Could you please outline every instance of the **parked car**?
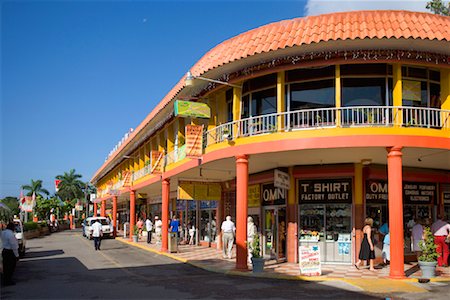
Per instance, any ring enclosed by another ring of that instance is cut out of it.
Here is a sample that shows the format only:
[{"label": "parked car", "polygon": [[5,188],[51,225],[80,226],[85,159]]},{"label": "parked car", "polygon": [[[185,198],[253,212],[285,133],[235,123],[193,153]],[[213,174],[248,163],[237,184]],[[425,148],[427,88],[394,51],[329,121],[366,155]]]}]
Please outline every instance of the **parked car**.
[{"label": "parked car", "polygon": [[13,220],[15,227],[15,236],[18,241],[19,247],[19,255],[21,258],[24,257],[26,249],[26,240],[24,234],[23,227],[22,223],[20,219],[15,219]]},{"label": "parked car", "polygon": [[112,237],[112,233],[108,219],[105,217],[90,217],[86,219],[86,222],[83,230],[85,235],[87,239],[92,239],[92,231],[93,233],[92,227],[92,223],[93,225],[97,219],[100,222],[102,226],[103,238],[108,237]]}]

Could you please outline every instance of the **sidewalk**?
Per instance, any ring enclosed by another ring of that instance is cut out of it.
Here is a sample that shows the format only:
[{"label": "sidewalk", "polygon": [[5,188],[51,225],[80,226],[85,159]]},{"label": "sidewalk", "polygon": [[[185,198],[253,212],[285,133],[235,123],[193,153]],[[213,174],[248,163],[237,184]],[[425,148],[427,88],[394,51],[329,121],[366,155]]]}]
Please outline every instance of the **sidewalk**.
[{"label": "sidewalk", "polygon": [[[152,244],[148,244],[142,238],[138,243],[130,242],[122,237],[115,238],[120,241],[142,249],[170,257],[181,262],[190,264],[197,267],[213,272],[217,272],[230,275],[248,276],[270,278],[293,280],[318,281],[337,280],[348,283],[368,292],[380,293],[393,292],[426,292],[427,290],[418,284],[418,280],[422,275],[417,263],[405,264],[405,273],[407,277],[405,280],[393,280],[389,278],[389,265],[372,272],[367,269],[361,268],[358,270],[352,265],[322,265],[322,276],[316,276],[312,277],[300,275],[299,265],[296,263],[290,263],[286,262],[278,263],[274,260],[266,261],[264,272],[260,274],[253,274],[251,271],[251,264],[249,264],[249,271],[239,271],[235,269],[235,254],[233,248],[233,259],[222,259],[222,252],[214,248],[186,245],[178,245],[178,253],[165,253],[160,251],[161,245]],[[438,267],[436,271],[437,277],[432,279],[432,281],[450,281],[450,268],[444,268]]]}]

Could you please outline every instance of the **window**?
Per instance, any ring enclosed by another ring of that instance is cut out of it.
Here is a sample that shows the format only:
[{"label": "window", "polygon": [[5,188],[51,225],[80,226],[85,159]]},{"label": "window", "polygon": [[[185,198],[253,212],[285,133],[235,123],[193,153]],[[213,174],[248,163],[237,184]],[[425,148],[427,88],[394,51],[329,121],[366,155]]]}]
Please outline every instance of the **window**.
[{"label": "window", "polygon": [[342,78],[342,107],[357,106],[381,106],[385,105],[386,101],[386,82],[385,78]]},{"label": "window", "polygon": [[427,107],[440,108],[440,72],[438,71],[415,67],[403,66],[402,69],[403,106],[420,107]]},{"label": "window", "polygon": [[233,89],[230,89],[226,91],[226,95],[225,95],[227,107],[227,122],[232,122],[233,120]]},{"label": "window", "polygon": [[290,92],[290,111],[293,111],[303,109],[322,108],[331,107],[335,107],[335,84],[333,78],[328,80],[324,80],[300,83],[291,84],[289,88]]}]

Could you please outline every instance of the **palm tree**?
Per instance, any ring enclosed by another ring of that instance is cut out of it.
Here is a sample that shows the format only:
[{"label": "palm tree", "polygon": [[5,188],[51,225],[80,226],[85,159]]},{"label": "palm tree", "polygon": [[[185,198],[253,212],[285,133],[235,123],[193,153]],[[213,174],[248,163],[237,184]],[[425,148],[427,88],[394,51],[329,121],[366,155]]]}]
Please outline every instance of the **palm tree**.
[{"label": "palm tree", "polygon": [[42,180],[35,180],[37,181],[31,180],[31,184],[29,185],[22,185],[22,189],[28,191],[27,196],[32,196],[33,194],[34,193],[36,197],[43,197],[42,194],[44,194],[48,196],[50,194],[49,191],[42,187]]},{"label": "palm tree", "polygon": [[83,199],[84,194],[83,191],[85,184],[79,179],[83,176],[75,173],[75,169],[72,169],[68,172],[66,172],[62,175],[57,175],[55,179],[61,180],[58,186],[58,190],[57,195],[64,201],[76,202],[72,200],[79,199]]}]

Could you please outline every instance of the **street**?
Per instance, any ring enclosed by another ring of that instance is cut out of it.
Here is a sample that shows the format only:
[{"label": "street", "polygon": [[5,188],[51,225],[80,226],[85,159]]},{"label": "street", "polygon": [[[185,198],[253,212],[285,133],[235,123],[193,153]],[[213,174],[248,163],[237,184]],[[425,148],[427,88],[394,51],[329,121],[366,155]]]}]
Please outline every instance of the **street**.
[{"label": "street", "polygon": [[[93,242],[82,237],[79,230],[60,232],[40,238],[29,240],[26,257],[19,261],[14,277],[17,284],[13,286],[2,287],[1,299],[151,299],[310,299],[384,299],[387,295],[369,295],[350,285],[339,281],[312,282],[279,280],[230,276],[205,271],[160,255],[145,251],[111,239],[103,240],[101,251],[94,251]],[[415,295],[413,299],[428,299],[448,295],[449,286],[437,285],[435,293],[431,294]],[[396,299],[409,297],[409,295],[396,295]]]}]

